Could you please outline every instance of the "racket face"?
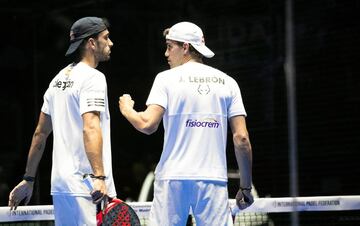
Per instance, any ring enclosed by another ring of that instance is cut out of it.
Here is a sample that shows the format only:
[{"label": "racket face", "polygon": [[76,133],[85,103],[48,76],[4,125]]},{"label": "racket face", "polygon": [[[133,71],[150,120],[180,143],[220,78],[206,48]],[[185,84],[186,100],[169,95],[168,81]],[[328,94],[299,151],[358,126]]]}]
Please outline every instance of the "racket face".
[{"label": "racket face", "polygon": [[116,226],[141,226],[140,221],[135,211],[127,204],[123,202],[119,203],[117,203],[110,207],[106,212],[103,218],[103,220],[102,225],[107,226],[111,226],[109,225]]}]

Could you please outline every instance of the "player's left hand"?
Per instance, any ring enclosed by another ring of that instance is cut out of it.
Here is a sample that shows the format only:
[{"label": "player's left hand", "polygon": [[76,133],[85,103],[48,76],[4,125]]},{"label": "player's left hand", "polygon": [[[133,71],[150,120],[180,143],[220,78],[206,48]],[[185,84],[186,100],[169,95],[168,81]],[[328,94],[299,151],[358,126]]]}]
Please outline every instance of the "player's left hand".
[{"label": "player's left hand", "polygon": [[25,200],[24,205],[27,205],[29,202],[32,195],[33,190],[33,186],[34,182],[31,182],[23,180],[10,192],[9,197],[8,205],[10,206],[10,210],[16,210],[17,207],[24,198]]},{"label": "player's left hand", "polygon": [[236,203],[240,210],[242,210],[250,206],[254,201],[253,194],[252,196],[251,190],[243,190],[240,188],[235,198],[236,199]]}]

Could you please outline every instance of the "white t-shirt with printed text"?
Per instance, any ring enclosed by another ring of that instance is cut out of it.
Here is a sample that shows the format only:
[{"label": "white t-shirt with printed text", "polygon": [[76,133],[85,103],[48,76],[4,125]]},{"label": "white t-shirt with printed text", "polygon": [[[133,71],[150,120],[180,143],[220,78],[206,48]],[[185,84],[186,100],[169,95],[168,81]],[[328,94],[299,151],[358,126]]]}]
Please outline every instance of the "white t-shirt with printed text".
[{"label": "white t-shirt with printed text", "polygon": [[107,187],[109,196],[113,198],[116,194],[113,178],[110,139],[110,117],[108,105],[106,78],[101,72],[81,62],[74,66],[70,65],[59,72],[52,80],[44,96],[44,102],[41,111],[51,116],[53,131],[53,150],[51,180],[51,194],[71,195],[78,196],[90,196],[89,191],[82,180],[83,174],[92,173],[92,169],[84,148],[82,114],[92,111],[96,111],[100,112],[100,122],[102,131],[103,147],[103,161]]},{"label": "white t-shirt with printed text", "polygon": [[237,115],[246,115],[239,87],[235,80],[221,71],[201,63],[189,62],[182,65],[158,74],[155,79],[147,101],[146,105],[156,104],[165,108],[165,113],[163,117],[164,135],[164,143],[161,157],[155,171],[156,179],[175,179],[208,180],[227,181],[226,145],[227,135],[227,127],[228,119]]}]

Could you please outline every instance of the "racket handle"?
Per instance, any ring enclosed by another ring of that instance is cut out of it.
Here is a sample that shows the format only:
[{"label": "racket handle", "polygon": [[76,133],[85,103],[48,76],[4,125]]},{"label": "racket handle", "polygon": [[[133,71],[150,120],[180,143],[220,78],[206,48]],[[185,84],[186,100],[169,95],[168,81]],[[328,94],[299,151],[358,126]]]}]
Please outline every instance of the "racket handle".
[{"label": "racket handle", "polygon": [[85,176],[84,174],[83,181],[85,185],[86,185],[89,190],[89,191],[93,191],[93,181],[91,177],[89,176],[91,175],[86,174]]}]

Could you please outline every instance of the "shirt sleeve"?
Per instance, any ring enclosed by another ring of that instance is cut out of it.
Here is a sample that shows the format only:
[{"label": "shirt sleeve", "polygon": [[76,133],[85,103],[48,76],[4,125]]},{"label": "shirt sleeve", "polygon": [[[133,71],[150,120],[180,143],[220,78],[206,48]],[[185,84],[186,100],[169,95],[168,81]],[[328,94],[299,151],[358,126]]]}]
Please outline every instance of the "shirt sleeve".
[{"label": "shirt sleeve", "polygon": [[105,101],[107,89],[107,86],[105,76],[101,74],[96,74],[84,82],[82,87],[80,91],[80,113],[81,115],[87,112],[93,111],[104,112],[105,112]]},{"label": "shirt sleeve", "polygon": [[238,85],[235,80],[231,79],[232,80],[231,87],[231,99],[230,104],[228,108],[228,118],[230,118],[234,116],[241,115],[245,116],[247,115],[245,109],[242,98],[239,86]]},{"label": "shirt sleeve", "polygon": [[49,102],[49,88],[48,88],[43,97],[43,104],[41,110],[44,113],[48,115],[50,115]]},{"label": "shirt sleeve", "polygon": [[163,76],[160,75],[162,74],[158,74],[155,79],[146,103],[147,106],[152,104],[156,104],[161,106],[165,109],[167,109],[168,102],[168,98],[166,88],[164,84],[165,84],[163,80]]}]

